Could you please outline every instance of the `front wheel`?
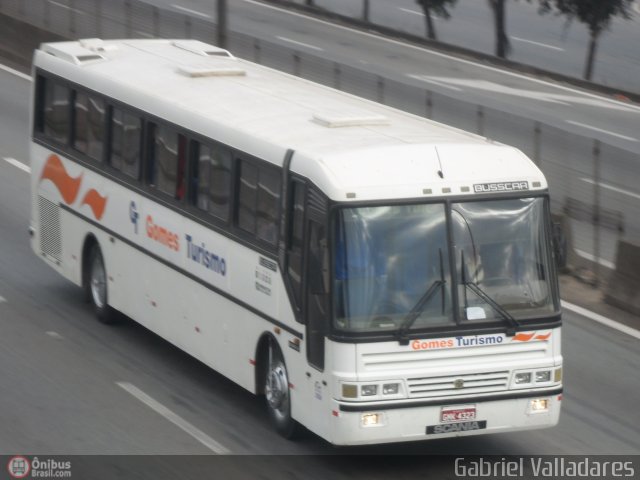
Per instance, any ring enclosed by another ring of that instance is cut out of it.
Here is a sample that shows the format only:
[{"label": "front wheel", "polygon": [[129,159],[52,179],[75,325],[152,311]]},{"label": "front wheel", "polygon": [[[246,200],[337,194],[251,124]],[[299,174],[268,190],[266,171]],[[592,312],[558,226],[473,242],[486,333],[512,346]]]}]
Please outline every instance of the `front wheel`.
[{"label": "front wheel", "polygon": [[88,295],[98,318],[102,322],[106,324],[114,323],[115,319],[114,311],[108,304],[107,280],[107,276],[103,258],[99,247],[96,244],[91,250],[89,260],[88,282],[87,283]]},{"label": "front wheel", "polygon": [[291,399],[289,383],[286,367],[279,348],[271,343],[269,347],[269,363],[266,370],[265,387],[264,388],[268,413],[275,427],[279,434],[288,439],[292,439],[297,436],[299,429],[299,424],[291,417]]}]

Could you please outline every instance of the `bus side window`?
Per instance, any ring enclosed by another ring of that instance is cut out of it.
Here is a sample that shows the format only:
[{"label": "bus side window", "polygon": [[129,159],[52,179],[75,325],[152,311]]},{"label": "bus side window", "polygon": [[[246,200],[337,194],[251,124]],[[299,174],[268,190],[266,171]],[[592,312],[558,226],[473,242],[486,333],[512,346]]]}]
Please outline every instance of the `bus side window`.
[{"label": "bus side window", "polygon": [[279,221],[279,210],[281,186],[281,175],[274,169],[262,167],[259,170],[259,175],[257,196],[256,233],[258,238],[267,242],[272,245],[276,245]]},{"label": "bus side window", "polygon": [[185,190],[186,156],[186,147],[187,143],[184,135],[178,134],[177,130],[169,126],[162,124],[157,124],[151,129],[152,133],[152,138],[150,155],[152,160],[152,179],[151,183],[160,191],[178,200],[182,200]]},{"label": "bus side window", "polygon": [[142,122],[140,118],[130,113],[118,108],[113,108],[111,117],[110,160],[110,165],[117,170],[137,180],[140,175],[140,166],[141,144]]},{"label": "bus side window", "polygon": [[215,217],[225,221],[229,219],[229,214],[231,187],[231,175],[232,155],[230,150],[221,146],[211,146],[197,142],[192,142],[193,157],[191,186],[192,190],[190,202],[198,208],[209,213]]},{"label": "bus side window", "polygon": [[237,224],[240,229],[255,235],[256,223],[256,210],[257,190],[258,174],[257,167],[245,161],[239,160],[238,188]]},{"label": "bus side window", "polygon": [[287,242],[287,272],[293,291],[295,301],[298,307],[301,307],[302,293],[302,276],[304,240],[304,216],[305,194],[305,184],[298,181],[292,181],[290,185],[290,192],[289,214],[290,218]]},{"label": "bus side window", "polygon": [[281,185],[281,176],[276,169],[265,166],[258,166],[243,160],[239,160],[237,223],[239,228],[254,235],[259,239],[275,246],[277,242],[277,236],[279,221],[279,208]]},{"label": "bus side window", "polygon": [[44,89],[42,129],[44,134],[51,140],[64,144],[68,142],[71,127],[70,116],[70,90],[66,87],[50,79],[44,79],[45,82]]},{"label": "bus side window", "polygon": [[76,92],[74,104],[74,130],[73,147],[77,150],[87,155],[92,159],[97,161],[102,162],[104,134],[105,107],[104,102],[101,98],[96,98],[83,92]]}]

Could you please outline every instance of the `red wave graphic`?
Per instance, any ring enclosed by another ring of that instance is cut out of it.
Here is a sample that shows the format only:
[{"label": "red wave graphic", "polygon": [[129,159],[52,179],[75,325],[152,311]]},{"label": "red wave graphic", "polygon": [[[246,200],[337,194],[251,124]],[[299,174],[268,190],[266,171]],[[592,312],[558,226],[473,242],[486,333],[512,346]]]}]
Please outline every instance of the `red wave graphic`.
[{"label": "red wave graphic", "polygon": [[536,334],[535,339],[540,340],[546,340],[551,336],[551,332],[550,332],[545,335],[537,335]]},{"label": "red wave graphic", "polygon": [[57,188],[66,204],[71,205],[77,197],[79,191],[82,178],[82,174],[75,178],[70,176],[67,172],[62,162],[58,156],[52,153],[48,158],[44,167],[40,179],[40,183],[45,179],[50,180]]},{"label": "red wave graphic", "polygon": [[85,195],[81,203],[81,206],[87,204],[92,210],[94,215],[97,220],[101,220],[105,209],[108,198],[101,195],[94,189],[90,189]]},{"label": "red wave graphic", "polygon": [[535,333],[536,332],[529,334],[527,334],[519,333],[514,336],[513,340],[517,341],[521,341],[526,342],[530,340],[534,337]]}]

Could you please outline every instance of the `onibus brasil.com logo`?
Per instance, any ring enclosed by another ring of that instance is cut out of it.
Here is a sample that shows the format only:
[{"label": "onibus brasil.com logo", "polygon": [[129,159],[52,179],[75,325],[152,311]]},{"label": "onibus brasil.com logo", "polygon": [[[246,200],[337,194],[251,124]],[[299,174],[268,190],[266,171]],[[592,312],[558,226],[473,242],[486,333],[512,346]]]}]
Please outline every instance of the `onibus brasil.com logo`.
[{"label": "onibus brasil.com logo", "polygon": [[7,469],[10,476],[17,479],[30,478],[71,478],[71,461],[60,461],[52,459],[41,460],[35,457],[30,461],[27,457],[18,455],[11,458],[7,465]]}]

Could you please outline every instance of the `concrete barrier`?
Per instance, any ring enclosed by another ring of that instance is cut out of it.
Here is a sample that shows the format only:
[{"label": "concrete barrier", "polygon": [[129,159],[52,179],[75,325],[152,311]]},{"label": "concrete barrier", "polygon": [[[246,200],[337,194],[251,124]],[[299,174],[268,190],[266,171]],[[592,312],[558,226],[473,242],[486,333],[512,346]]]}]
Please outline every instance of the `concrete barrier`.
[{"label": "concrete barrier", "polygon": [[634,314],[640,315],[640,241],[635,242],[620,240],[618,244],[616,262],[616,269],[609,281],[604,297],[604,301],[609,304],[617,307]]},{"label": "concrete barrier", "polygon": [[41,43],[66,40],[63,37],[36,27],[0,13],[0,56],[5,64],[23,71],[29,71],[33,52]]}]

